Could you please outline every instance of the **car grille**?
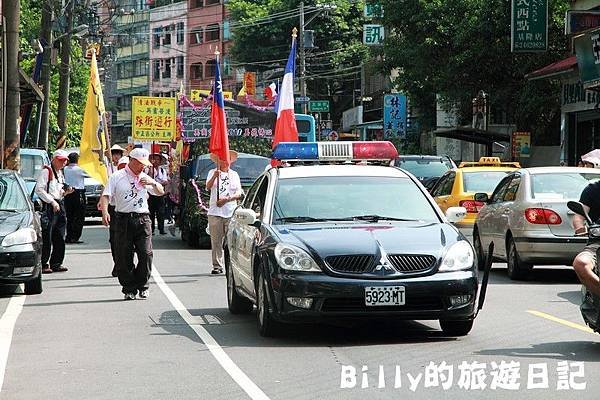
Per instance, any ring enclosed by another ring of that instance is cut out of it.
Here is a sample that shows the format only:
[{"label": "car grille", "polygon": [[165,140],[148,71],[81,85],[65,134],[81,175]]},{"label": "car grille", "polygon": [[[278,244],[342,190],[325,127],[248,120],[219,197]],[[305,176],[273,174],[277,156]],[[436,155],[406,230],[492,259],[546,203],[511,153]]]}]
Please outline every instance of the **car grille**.
[{"label": "car grille", "polygon": [[321,308],[321,312],[346,312],[389,311],[408,311],[431,310],[440,310],[445,309],[441,298],[436,296],[431,296],[411,297],[407,296],[405,305],[391,306],[366,306],[364,298],[333,298],[325,299]]},{"label": "car grille", "polygon": [[372,255],[338,255],[336,256],[332,256],[326,257],[326,262],[333,271],[346,273],[363,273],[368,271],[372,267],[374,256]]},{"label": "car grille", "polygon": [[414,255],[397,254],[393,255],[388,255],[388,259],[397,271],[407,273],[421,272],[426,271],[434,267],[436,260],[435,256],[427,255]]}]

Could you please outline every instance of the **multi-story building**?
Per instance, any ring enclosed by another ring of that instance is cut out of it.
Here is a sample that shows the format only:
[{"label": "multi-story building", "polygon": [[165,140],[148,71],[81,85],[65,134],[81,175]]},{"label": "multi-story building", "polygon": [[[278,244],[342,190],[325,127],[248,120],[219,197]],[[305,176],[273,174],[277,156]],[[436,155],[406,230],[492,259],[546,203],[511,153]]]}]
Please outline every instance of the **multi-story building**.
[{"label": "multi-story building", "polygon": [[173,1],[173,3],[150,9],[150,24],[151,40],[149,57],[150,61],[150,96],[175,96],[183,83],[186,87],[188,71],[186,67],[187,57],[187,42],[189,35],[186,35],[187,25],[187,15],[188,5],[187,0]]},{"label": "multi-story building", "polygon": [[235,91],[235,71],[230,64],[229,49],[232,45],[230,31],[228,14],[225,6],[226,0],[188,0],[189,9],[188,14],[188,38],[189,84],[186,90],[199,89],[210,90],[215,73],[215,50],[220,51],[220,62],[224,91]]}]

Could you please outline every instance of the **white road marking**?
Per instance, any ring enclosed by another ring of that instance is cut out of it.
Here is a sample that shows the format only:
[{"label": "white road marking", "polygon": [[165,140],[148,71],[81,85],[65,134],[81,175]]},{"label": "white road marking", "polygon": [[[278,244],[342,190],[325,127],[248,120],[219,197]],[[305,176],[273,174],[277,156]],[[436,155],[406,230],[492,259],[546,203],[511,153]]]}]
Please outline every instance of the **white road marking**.
[{"label": "white road marking", "polygon": [[197,325],[197,319],[190,314],[188,310],[164,281],[157,269],[153,265],[152,272],[153,279],[168,299],[177,312],[197,335],[207,347],[213,356],[238,385],[254,400],[269,400],[269,398],[231,359],[222,348],[210,334],[202,325]]},{"label": "white road marking", "polygon": [[17,319],[21,312],[27,295],[16,295],[11,298],[5,312],[0,319],[0,392],[1,392],[3,384],[8,357],[12,340],[13,332]]}]

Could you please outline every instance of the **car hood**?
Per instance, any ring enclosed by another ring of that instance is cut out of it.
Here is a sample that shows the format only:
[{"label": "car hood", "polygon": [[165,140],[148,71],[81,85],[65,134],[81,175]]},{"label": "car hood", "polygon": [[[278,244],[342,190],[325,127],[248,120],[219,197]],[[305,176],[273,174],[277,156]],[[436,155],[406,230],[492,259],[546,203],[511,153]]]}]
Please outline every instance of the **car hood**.
[{"label": "car hood", "polygon": [[29,211],[15,212],[17,213],[12,212],[0,211],[0,238],[3,238],[9,234],[14,232],[19,229],[27,227],[32,225],[32,215]]},{"label": "car hood", "polygon": [[445,223],[399,222],[386,223],[341,223],[319,224],[292,224],[275,226],[282,242],[294,244],[312,252],[322,258],[335,255],[379,254],[382,250],[389,254],[423,254],[432,255],[438,258],[442,256],[448,246],[463,238],[461,234],[453,227]]}]

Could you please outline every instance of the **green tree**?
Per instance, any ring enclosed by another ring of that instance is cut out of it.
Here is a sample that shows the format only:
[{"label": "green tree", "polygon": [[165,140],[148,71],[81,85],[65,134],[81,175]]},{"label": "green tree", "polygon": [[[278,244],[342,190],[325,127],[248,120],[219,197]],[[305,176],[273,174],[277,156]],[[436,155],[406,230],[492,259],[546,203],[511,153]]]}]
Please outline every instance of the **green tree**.
[{"label": "green tree", "polygon": [[[70,71],[71,75],[70,88],[70,95],[67,113],[67,121],[68,131],[66,147],[79,147],[89,76],[89,61],[83,57],[83,48],[79,45],[73,45],[71,51]],[[35,64],[35,51],[31,44],[40,37],[41,6],[43,2],[38,0],[21,0],[20,37],[20,50],[23,56],[19,66],[29,75],[33,72]],[[59,78],[58,65],[53,65],[51,75],[49,146],[51,151],[54,147],[59,130],[57,124],[58,92]],[[25,145],[31,146],[36,135],[36,124],[30,123],[27,141]],[[75,12],[83,12],[85,8],[78,8]],[[63,33],[55,32],[55,37]],[[55,4],[60,6],[60,1]],[[31,117],[36,119],[36,114]]]},{"label": "green tree", "polygon": [[[329,99],[332,104],[332,119],[339,119],[343,110],[352,106],[353,90],[360,86],[360,66],[369,56],[368,48],[362,44],[362,12],[364,1],[350,2],[343,0],[305,0],[304,4],[306,21],[318,14],[312,22],[306,26],[306,30],[314,30],[316,49],[307,51],[306,64],[307,92],[312,99]],[[292,28],[299,26],[299,0],[229,0],[228,6],[232,19],[232,30],[234,41],[232,51],[233,65],[242,66],[249,71],[265,71],[284,66],[289,53]],[[316,10],[318,4],[335,5],[335,10],[320,13]]]},{"label": "green tree", "polygon": [[411,100],[425,115],[424,123],[428,127],[435,126],[435,95],[439,94],[449,102],[458,104],[465,123],[470,119],[472,99],[480,89],[488,93],[492,113],[497,123],[515,123],[518,129],[531,130],[536,144],[555,143],[558,137],[557,123],[560,116],[557,82],[547,80],[529,81],[524,78],[526,74],[566,56],[567,43],[563,32],[565,11],[569,8],[569,0],[550,0],[548,25],[549,49],[546,53],[510,53],[510,20],[511,2],[506,0],[381,0],[385,10],[383,22],[386,27],[386,39],[383,51],[385,55],[382,66],[385,71],[397,70],[399,74],[395,82],[398,88],[408,94]]}]

